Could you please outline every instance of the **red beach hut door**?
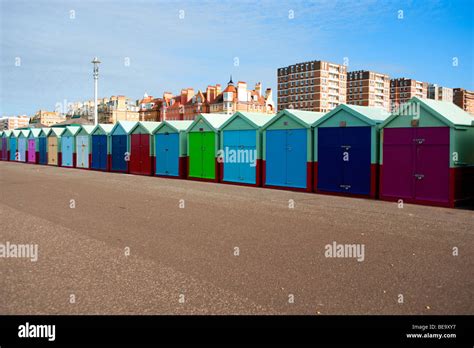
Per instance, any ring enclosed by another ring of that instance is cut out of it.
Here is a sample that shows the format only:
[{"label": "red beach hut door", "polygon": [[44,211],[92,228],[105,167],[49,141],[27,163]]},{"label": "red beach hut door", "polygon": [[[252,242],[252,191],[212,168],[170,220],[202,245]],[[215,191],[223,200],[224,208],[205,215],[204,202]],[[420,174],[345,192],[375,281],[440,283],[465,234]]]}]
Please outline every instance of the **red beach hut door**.
[{"label": "red beach hut door", "polygon": [[131,139],[131,149],[130,168],[130,172],[134,174],[151,175],[151,165],[149,153],[150,149],[149,142],[149,135],[145,134],[132,134]]},{"label": "red beach hut door", "polygon": [[146,134],[141,134],[140,137],[140,170],[141,174],[148,175],[152,174],[151,173],[150,149],[150,147],[149,140],[150,136]]}]

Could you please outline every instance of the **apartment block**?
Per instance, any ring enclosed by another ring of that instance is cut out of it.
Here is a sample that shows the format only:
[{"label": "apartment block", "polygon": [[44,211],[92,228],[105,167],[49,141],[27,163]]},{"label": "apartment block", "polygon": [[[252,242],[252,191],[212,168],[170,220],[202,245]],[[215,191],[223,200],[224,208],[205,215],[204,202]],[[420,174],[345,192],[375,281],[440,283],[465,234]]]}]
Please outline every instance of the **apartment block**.
[{"label": "apartment block", "polygon": [[437,85],[438,84],[429,84],[428,87],[428,93],[427,97],[434,100],[443,101],[453,102],[453,89]]},{"label": "apartment block", "polygon": [[[98,117],[99,123],[110,123],[114,124],[118,121],[139,121],[139,106],[129,98],[120,94],[119,96],[112,96],[98,99]],[[94,115],[94,100],[87,100],[89,101],[69,103],[66,115],[66,120],[68,121],[72,119],[81,118],[90,123],[93,123]]]},{"label": "apartment block", "polygon": [[428,83],[406,78],[398,78],[396,79],[392,79],[390,83],[390,92],[391,108],[394,112],[401,104],[405,103],[413,97],[427,98]]},{"label": "apartment block", "polygon": [[357,105],[382,108],[389,112],[391,107],[390,100],[390,78],[388,75],[370,71],[365,71],[362,70],[358,71],[347,72],[347,89],[346,93],[347,97],[347,104]]},{"label": "apartment block", "polygon": [[11,130],[19,128],[24,128],[29,126],[30,119],[27,115],[23,115],[21,116],[3,117],[1,121],[3,122],[0,126],[0,130]]},{"label": "apartment block", "polygon": [[35,114],[31,119],[30,124],[35,125],[49,127],[51,126],[62,122],[65,121],[66,117],[62,116],[57,112],[53,111],[40,110],[35,113]]},{"label": "apartment block", "polygon": [[343,65],[322,61],[310,61],[279,68],[277,72],[278,91],[277,102],[278,110],[290,108],[321,112],[326,112],[331,110],[342,103],[346,103],[346,89],[347,67]]},{"label": "apartment block", "polygon": [[453,102],[461,108],[472,115],[474,115],[474,91],[469,91],[462,88],[454,88],[453,91]]}]

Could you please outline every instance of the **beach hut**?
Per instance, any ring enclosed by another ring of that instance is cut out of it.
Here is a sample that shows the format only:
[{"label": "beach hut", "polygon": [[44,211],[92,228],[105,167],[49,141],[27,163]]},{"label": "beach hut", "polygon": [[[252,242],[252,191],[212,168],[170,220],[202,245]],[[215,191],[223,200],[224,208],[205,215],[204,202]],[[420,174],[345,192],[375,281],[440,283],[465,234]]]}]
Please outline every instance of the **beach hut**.
[{"label": "beach hut", "polygon": [[263,127],[263,186],[275,188],[288,189],[311,192],[312,186],[313,150],[312,137],[312,125],[324,115],[324,113],[289,109],[286,109],[281,111]]},{"label": "beach hut", "polygon": [[219,138],[219,128],[232,116],[224,114],[199,114],[190,126],[187,132],[188,161],[187,162],[188,178],[197,180],[212,181],[219,182],[219,165],[217,160],[218,156]]},{"label": "beach hut", "polygon": [[129,171],[131,174],[148,175],[153,175],[155,166],[154,163],[154,142],[153,133],[160,124],[162,122],[138,122],[130,132],[130,139],[131,149],[129,165]]},{"label": "beach hut", "polygon": [[91,154],[91,169],[96,170],[105,171],[109,171],[109,134],[113,127],[113,124],[98,124],[91,133],[91,141],[92,145]]},{"label": "beach hut", "polygon": [[273,118],[276,114],[269,114],[246,112],[237,112],[220,127],[220,150],[221,150],[219,163],[220,181],[224,183],[229,183],[256,186],[261,186],[262,170],[262,133],[261,128]]},{"label": "beach hut", "polygon": [[414,97],[391,116],[381,125],[380,198],[385,200],[441,206],[452,207],[472,202],[474,194],[474,118],[451,102],[438,101]]},{"label": "beach hut", "polygon": [[63,133],[67,130],[63,127],[52,127],[50,132],[47,138],[47,149],[48,155],[47,157],[48,161],[48,165],[61,166],[62,159],[61,148],[61,137]]},{"label": "beach hut", "polygon": [[376,198],[377,190],[379,155],[378,157],[379,135],[378,125],[391,115],[383,109],[363,106],[341,104],[313,124],[314,130],[314,171],[313,176],[314,180],[313,187],[315,192]]},{"label": "beach hut", "polygon": [[192,123],[192,121],[179,120],[173,121],[172,120],[163,122],[158,126],[154,132],[155,154],[155,175],[160,176],[186,178],[186,157],[187,153],[186,138],[186,132]]},{"label": "beach hut", "polygon": [[12,130],[9,137],[10,158],[10,161],[17,161],[19,160],[18,147],[18,137],[21,132],[18,130]]},{"label": "beach hut", "polygon": [[10,146],[9,141],[11,133],[11,130],[4,130],[1,138],[2,146],[2,159],[6,161],[9,161],[10,159],[10,153],[9,148]]},{"label": "beach hut", "polygon": [[76,140],[75,136],[79,131],[81,127],[77,126],[67,126],[61,138],[61,151],[62,157],[61,166],[66,167],[76,167]]},{"label": "beach hut", "polygon": [[32,163],[36,164],[39,163],[39,150],[38,139],[40,132],[41,134],[41,129],[37,128],[32,128],[34,129],[31,129],[30,133],[27,139],[28,143],[28,157],[27,159],[28,163]]},{"label": "beach hut", "polygon": [[39,164],[46,165],[48,164],[48,144],[47,146],[48,141],[48,137],[51,131],[51,128],[41,128],[38,139],[39,162]]},{"label": "beach hut", "polygon": [[27,139],[29,135],[29,130],[19,130],[19,133],[17,137],[18,155],[17,161],[21,162],[26,162],[27,158]]},{"label": "beach hut", "polygon": [[110,133],[111,143],[111,172],[118,172],[129,173],[130,146],[130,133],[134,128],[138,122],[130,121],[118,121],[115,125]]},{"label": "beach hut", "polygon": [[88,169],[90,165],[91,159],[91,135],[92,131],[96,128],[92,125],[82,125],[76,134],[76,168]]}]

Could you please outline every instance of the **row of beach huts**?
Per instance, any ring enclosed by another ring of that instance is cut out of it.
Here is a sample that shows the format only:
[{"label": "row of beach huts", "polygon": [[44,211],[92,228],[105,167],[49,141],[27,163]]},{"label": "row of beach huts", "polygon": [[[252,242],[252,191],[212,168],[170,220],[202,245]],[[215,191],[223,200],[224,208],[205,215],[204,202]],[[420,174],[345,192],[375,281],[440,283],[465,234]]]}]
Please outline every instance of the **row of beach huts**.
[{"label": "row of beach huts", "polygon": [[327,114],[290,109],[284,110],[273,115],[237,111],[234,115],[212,114],[201,114],[193,121],[135,122],[122,121],[112,125],[107,124],[24,129],[0,132],[0,160],[134,174],[198,180],[359,197],[450,207],[471,203],[474,198],[474,118],[452,103],[417,98],[413,98],[392,116],[381,109],[342,104]]}]

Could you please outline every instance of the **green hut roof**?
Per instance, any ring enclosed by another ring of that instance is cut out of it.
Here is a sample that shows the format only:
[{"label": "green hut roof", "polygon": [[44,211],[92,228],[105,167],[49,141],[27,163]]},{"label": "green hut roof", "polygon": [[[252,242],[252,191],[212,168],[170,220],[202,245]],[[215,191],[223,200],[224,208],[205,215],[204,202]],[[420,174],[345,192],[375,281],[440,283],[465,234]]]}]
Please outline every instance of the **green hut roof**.
[{"label": "green hut roof", "polygon": [[181,131],[185,131],[190,127],[193,122],[194,121],[188,120],[171,120],[169,121],[165,121],[156,129],[158,129],[164,126],[164,125],[168,125],[174,129],[178,132]]},{"label": "green hut roof", "polygon": [[143,121],[139,121],[141,122],[137,122],[130,132],[132,132],[139,127],[143,129],[150,134],[153,134],[154,132],[161,123],[162,122]]},{"label": "green hut roof", "polygon": [[272,119],[277,114],[268,114],[252,112],[241,112],[239,111],[235,113],[227,120],[221,125],[220,129],[222,129],[232,122],[233,119],[237,117],[241,117],[248,121],[250,123],[256,128],[262,127]]},{"label": "green hut roof", "polygon": [[87,134],[91,134],[94,131],[95,127],[96,126],[90,125],[82,125],[81,128],[81,130],[84,130]]},{"label": "green hut roof", "polygon": [[31,136],[32,136],[36,138],[38,137],[41,132],[41,129],[35,128],[36,129],[31,129],[30,137]]},{"label": "green hut roof", "polygon": [[221,126],[229,119],[233,116],[232,115],[213,113],[200,113],[193,122],[193,124],[199,122],[200,119],[202,119],[206,122],[216,131],[218,131]]},{"label": "green hut roof", "polygon": [[53,134],[58,137],[60,137],[66,130],[66,128],[53,127],[52,129],[51,127],[51,131],[50,135],[54,135]]},{"label": "green hut roof", "polygon": [[263,127],[265,129],[269,127],[269,126],[283,115],[286,115],[293,119],[297,122],[306,127],[309,128],[320,119],[324,117],[325,113],[291,109],[285,109],[275,114],[277,115],[267,122]]},{"label": "green hut roof", "polygon": [[14,129],[10,135],[10,137],[18,137],[21,133],[21,131],[19,130]]},{"label": "green hut roof", "polygon": [[77,134],[80,131],[81,127],[79,126],[67,126],[66,129],[67,132],[73,136]]},{"label": "green hut roof", "polygon": [[92,132],[93,133],[95,133],[99,128],[107,135],[111,132],[114,127],[114,125],[112,124],[97,124],[94,128]]},{"label": "green hut roof", "polygon": [[40,136],[45,135],[46,137],[49,136],[50,132],[51,132],[51,128],[41,128]]},{"label": "green hut roof", "polygon": [[9,137],[11,135],[12,131],[10,130],[6,130],[3,132],[3,136],[5,137]]},{"label": "green hut roof", "polygon": [[344,104],[340,104],[335,108],[313,123],[314,128],[315,127],[324,122],[335,114],[341,110],[344,110],[358,118],[364,122],[371,125],[375,125],[379,124],[387,119],[390,115],[387,111],[381,108],[370,107]]},{"label": "green hut roof", "polygon": [[474,117],[460,108],[452,102],[435,100],[413,97],[396,112],[389,117],[386,121],[381,124],[381,128],[390,123],[392,119],[400,115],[403,115],[407,108],[409,108],[411,104],[418,103],[427,110],[434,116],[447,125],[452,127],[461,126],[474,126]]},{"label": "green hut roof", "polygon": [[28,137],[30,133],[30,129],[23,129],[22,131],[21,129],[21,134],[25,137],[27,138]]},{"label": "green hut roof", "polygon": [[137,123],[138,122],[132,121],[118,121],[114,126],[111,132],[113,133],[117,127],[119,127],[120,126],[128,135],[133,130]]}]

